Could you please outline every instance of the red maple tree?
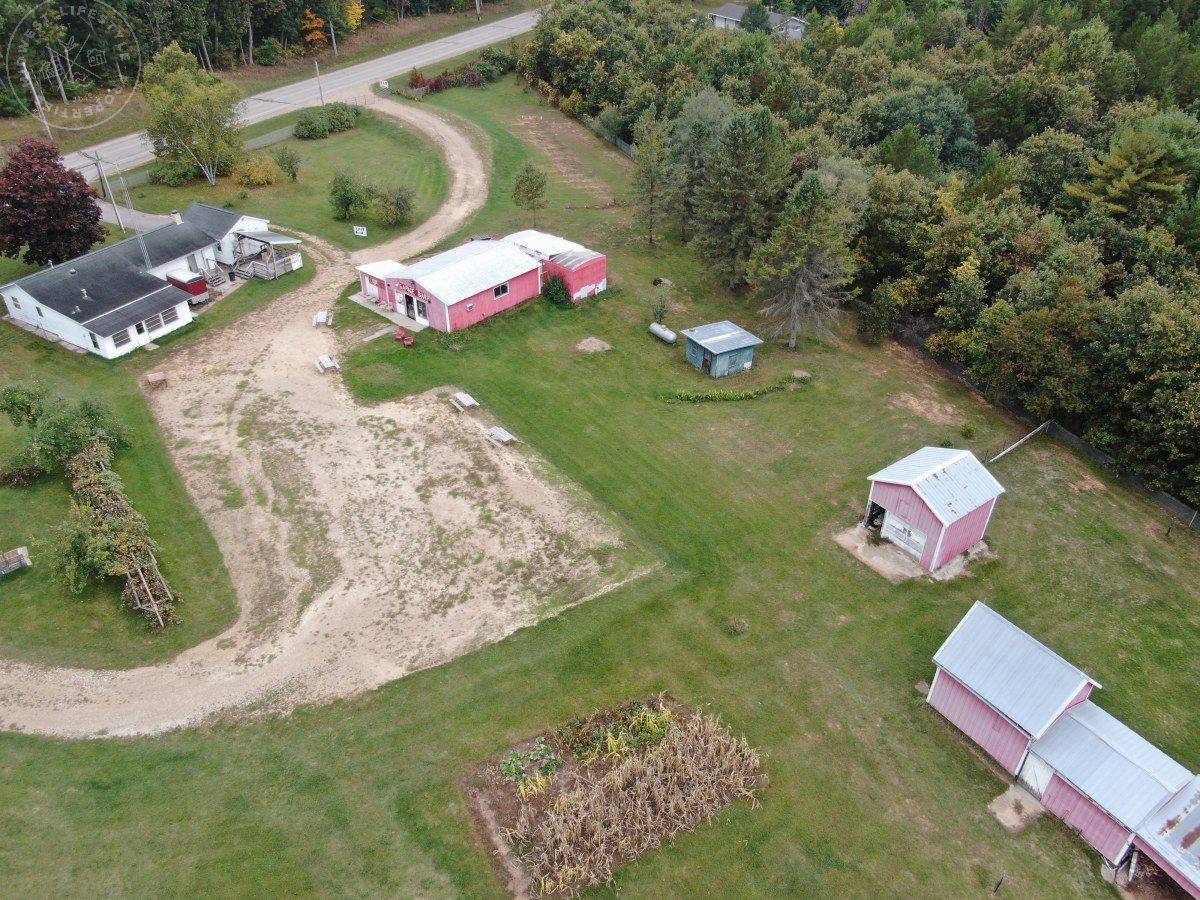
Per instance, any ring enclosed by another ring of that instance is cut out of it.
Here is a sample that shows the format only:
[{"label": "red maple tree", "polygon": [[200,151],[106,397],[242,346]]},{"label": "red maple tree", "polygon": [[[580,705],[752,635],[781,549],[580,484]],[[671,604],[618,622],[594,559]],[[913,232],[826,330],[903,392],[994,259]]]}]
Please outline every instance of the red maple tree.
[{"label": "red maple tree", "polygon": [[0,255],[18,259],[24,247],[24,261],[31,264],[60,263],[85,252],[107,236],[100,222],[100,211],[94,200],[94,194],[83,175],[65,167],[55,144],[27,137],[10,152],[6,165],[0,172]]}]

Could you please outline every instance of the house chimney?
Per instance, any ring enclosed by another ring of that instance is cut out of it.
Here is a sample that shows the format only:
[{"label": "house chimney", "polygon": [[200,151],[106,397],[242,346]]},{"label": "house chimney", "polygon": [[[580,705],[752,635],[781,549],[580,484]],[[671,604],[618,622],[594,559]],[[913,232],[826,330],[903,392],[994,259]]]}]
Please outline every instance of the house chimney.
[{"label": "house chimney", "polygon": [[170,214],[172,221],[178,224],[183,222],[181,215],[178,210],[172,210]]}]

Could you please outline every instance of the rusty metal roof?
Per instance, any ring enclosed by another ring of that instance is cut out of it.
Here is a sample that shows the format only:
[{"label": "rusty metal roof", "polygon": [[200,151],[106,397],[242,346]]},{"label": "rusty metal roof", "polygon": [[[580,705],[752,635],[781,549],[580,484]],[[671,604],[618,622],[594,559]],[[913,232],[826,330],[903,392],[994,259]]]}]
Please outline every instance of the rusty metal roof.
[{"label": "rusty metal roof", "polygon": [[1169,801],[1148,816],[1137,830],[1137,836],[1194,884],[1200,886],[1200,775],[1195,775],[1190,782]]},{"label": "rusty metal roof", "polygon": [[970,451],[950,448],[925,447],[870,476],[869,480],[910,486],[919,494],[943,525],[949,525],[1005,492],[1006,491]]}]

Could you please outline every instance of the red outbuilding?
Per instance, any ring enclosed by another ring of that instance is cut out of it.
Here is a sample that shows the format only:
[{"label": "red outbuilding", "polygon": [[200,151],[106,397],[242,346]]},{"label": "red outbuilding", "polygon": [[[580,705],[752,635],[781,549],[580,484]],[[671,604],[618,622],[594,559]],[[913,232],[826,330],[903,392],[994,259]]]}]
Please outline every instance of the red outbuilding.
[{"label": "red outbuilding", "polygon": [[997,499],[1005,490],[970,451],[932,447],[925,447],[870,476],[871,485],[865,521],[869,527],[879,527],[881,537],[891,541],[916,558],[927,572],[936,570],[983,539]]},{"label": "red outbuilding", "polygon": [[363,295],[422,324],[446,333],[461,330],[538,295],[541,290],[541,265],[537,260],[514,245],[500,241],[478,240],[407,265],[388,260],[357,266]]},{"label": "red outbuilding", "polygon": [[983,603],[976,602],[935,654],[936,673],[928,695],[928,703],[986,751],[1014,776],[1020,772],[1032,742],[1042,737],[1067,709],[1086,700],[1098,683]]},{"label": "red outbuilding", "polygon": [[556,275],[564,280],[573,301],[594,296],[607,288],[606,270],[607,262],[604,255],[569,240],[534,230],[525,230],[508,235],[502,240],[519,247],[527,253],[541,261],[543,269],[543,280]]}]

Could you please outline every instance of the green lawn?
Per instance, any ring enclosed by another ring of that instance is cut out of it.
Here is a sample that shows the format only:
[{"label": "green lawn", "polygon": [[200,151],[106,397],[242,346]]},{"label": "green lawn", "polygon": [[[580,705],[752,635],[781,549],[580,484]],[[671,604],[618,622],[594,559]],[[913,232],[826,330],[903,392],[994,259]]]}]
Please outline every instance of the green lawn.
[{"label": "green lawn", "polygon": [[[676,328],[724,317],[753,326],[754,300],[729,297],[685,249],[644,245],[629,208],[578,209],[589,192],[557,170],[540,224],[608,252],[613,290],[596,301],[563,311],[533,301],[448,342],[424,331],[409,351],[378,340],[343,357],[346,382],[364,400],[383,400],[451,381],[470,391],[509,428],[590,492],[666,563],[663,571],[444,666],[396,682],[356,700],[305,709],[285,718],[221,725],[137,741],[60,742],[0,735],[0,792],[0,879],[14,895],[298,894],[497,898],[507,895],[490,854],[470,826],[457,780],[465,768],[538,731],[623,699],[662,689],[718,715],[766,753],[771,783],[756,811],[743,804],[619,872],[616,886],[593,894],[631,897],[986,896],[1001,877],[1008,897],[1116,896],[1100,879],[1098,859],[1060,825],[1044,818],[1018,836],[1007,835],[984,807],[1004,786],[966,741],[924,705],[913,684],[931,676],[930,656],[974,599],[992,604],[1106,684],[1098,701],[1192,768],[1200,766],[1199,540],[1150,506],[1054,443],[1039,439],[995,467],[1007,489],[989,532],[998,557],[957,582],[888,584],[833,543],[830,535],[861,515],[870,472],[923,444],[953,440],[982,454],[1010,443],[1022,428],[925,363],[893,345],[865,348],[848,331],[837,343],[806,342],[798,354],[764,345],[758,370],[727,385],[754,385],[801,366],[813,373],[812,384],[745,403],[669,404],[658,398],[665,389],[711,383],[647,333],[641,294],[655,274],[674,280],[681,305],[668,322]],[[508,82],[483,91],[456,91],[426,101],[477,121],[492,139],[497,169],[491,204],[464,231],[516,229],[532,223],[506,199],[512,173],[524,158],[549,159],[522,140],[521,115],[554,115]],[[624,196],[628,169],[596,139],[560,131],[571,159]],[[612,343],[609,353],[580,354],[572,346],[589,334]],[[745,617],[749,631],[727,627],[732,617]],[[958,436],[967,421],[977,429],[971,441]]]},{"label": "green lawn", "polygon": [[[401,234],[429,216],[443,202],[448,186],[448,171],[440,151],[418,133],[402,128],[386,117],[366,113],[353,130],[319,140],[302,141],[292,138],[257,153],[265,153],[285,144],[292,147],[306,159],[296,184],[285,179],[272,186],[244,189],[231,178],[221,178],[216,188],[200,182],[177,188],[147,184],[132,190],[135,206],[147,212],[166,213],[197,201],[268,217],[276,227],[300,230],[326,239],[348,250],[370,246]],[[412,225],[389,227],[370,220],[355,219],[355,223],[368,225],[368,238],[354,237],[350,222],[335,221],[328,199],[328,184],[339,168],[356,172],[375,185],[406,185],[415,191]],[[270,124],[288,124],[287,118]]]},{"label": "green lawn", "polygon": [[[54,529],[68,516],[70,496],[62,477],[46,477],[28,488],[0,487],[0,547],[30,546],[35,565],[16,576],[0,579],[0,655],[51,663],[107,667],[127,667],[166,659],[227,627],[235,619],[236,599],[221,555],[205,523],[188,496],[137,385],[137,366],[73,354],[8,324],[0,325],[0,382],[32,377],[43,380],[68,397],[90,396],[106,400],[131,431],[133,450],[118,456],[116,467],[136,508],[146,516],[152,536],[163,548],[159,557],[164,573],[184,602],[179,608],[180,622],[159,633],[120,604],[120,583],[101,586],[78,596],[67,593],[47,569]],[[24,435],[0,418],[0,458],[7,458],[19,445]]]}]

